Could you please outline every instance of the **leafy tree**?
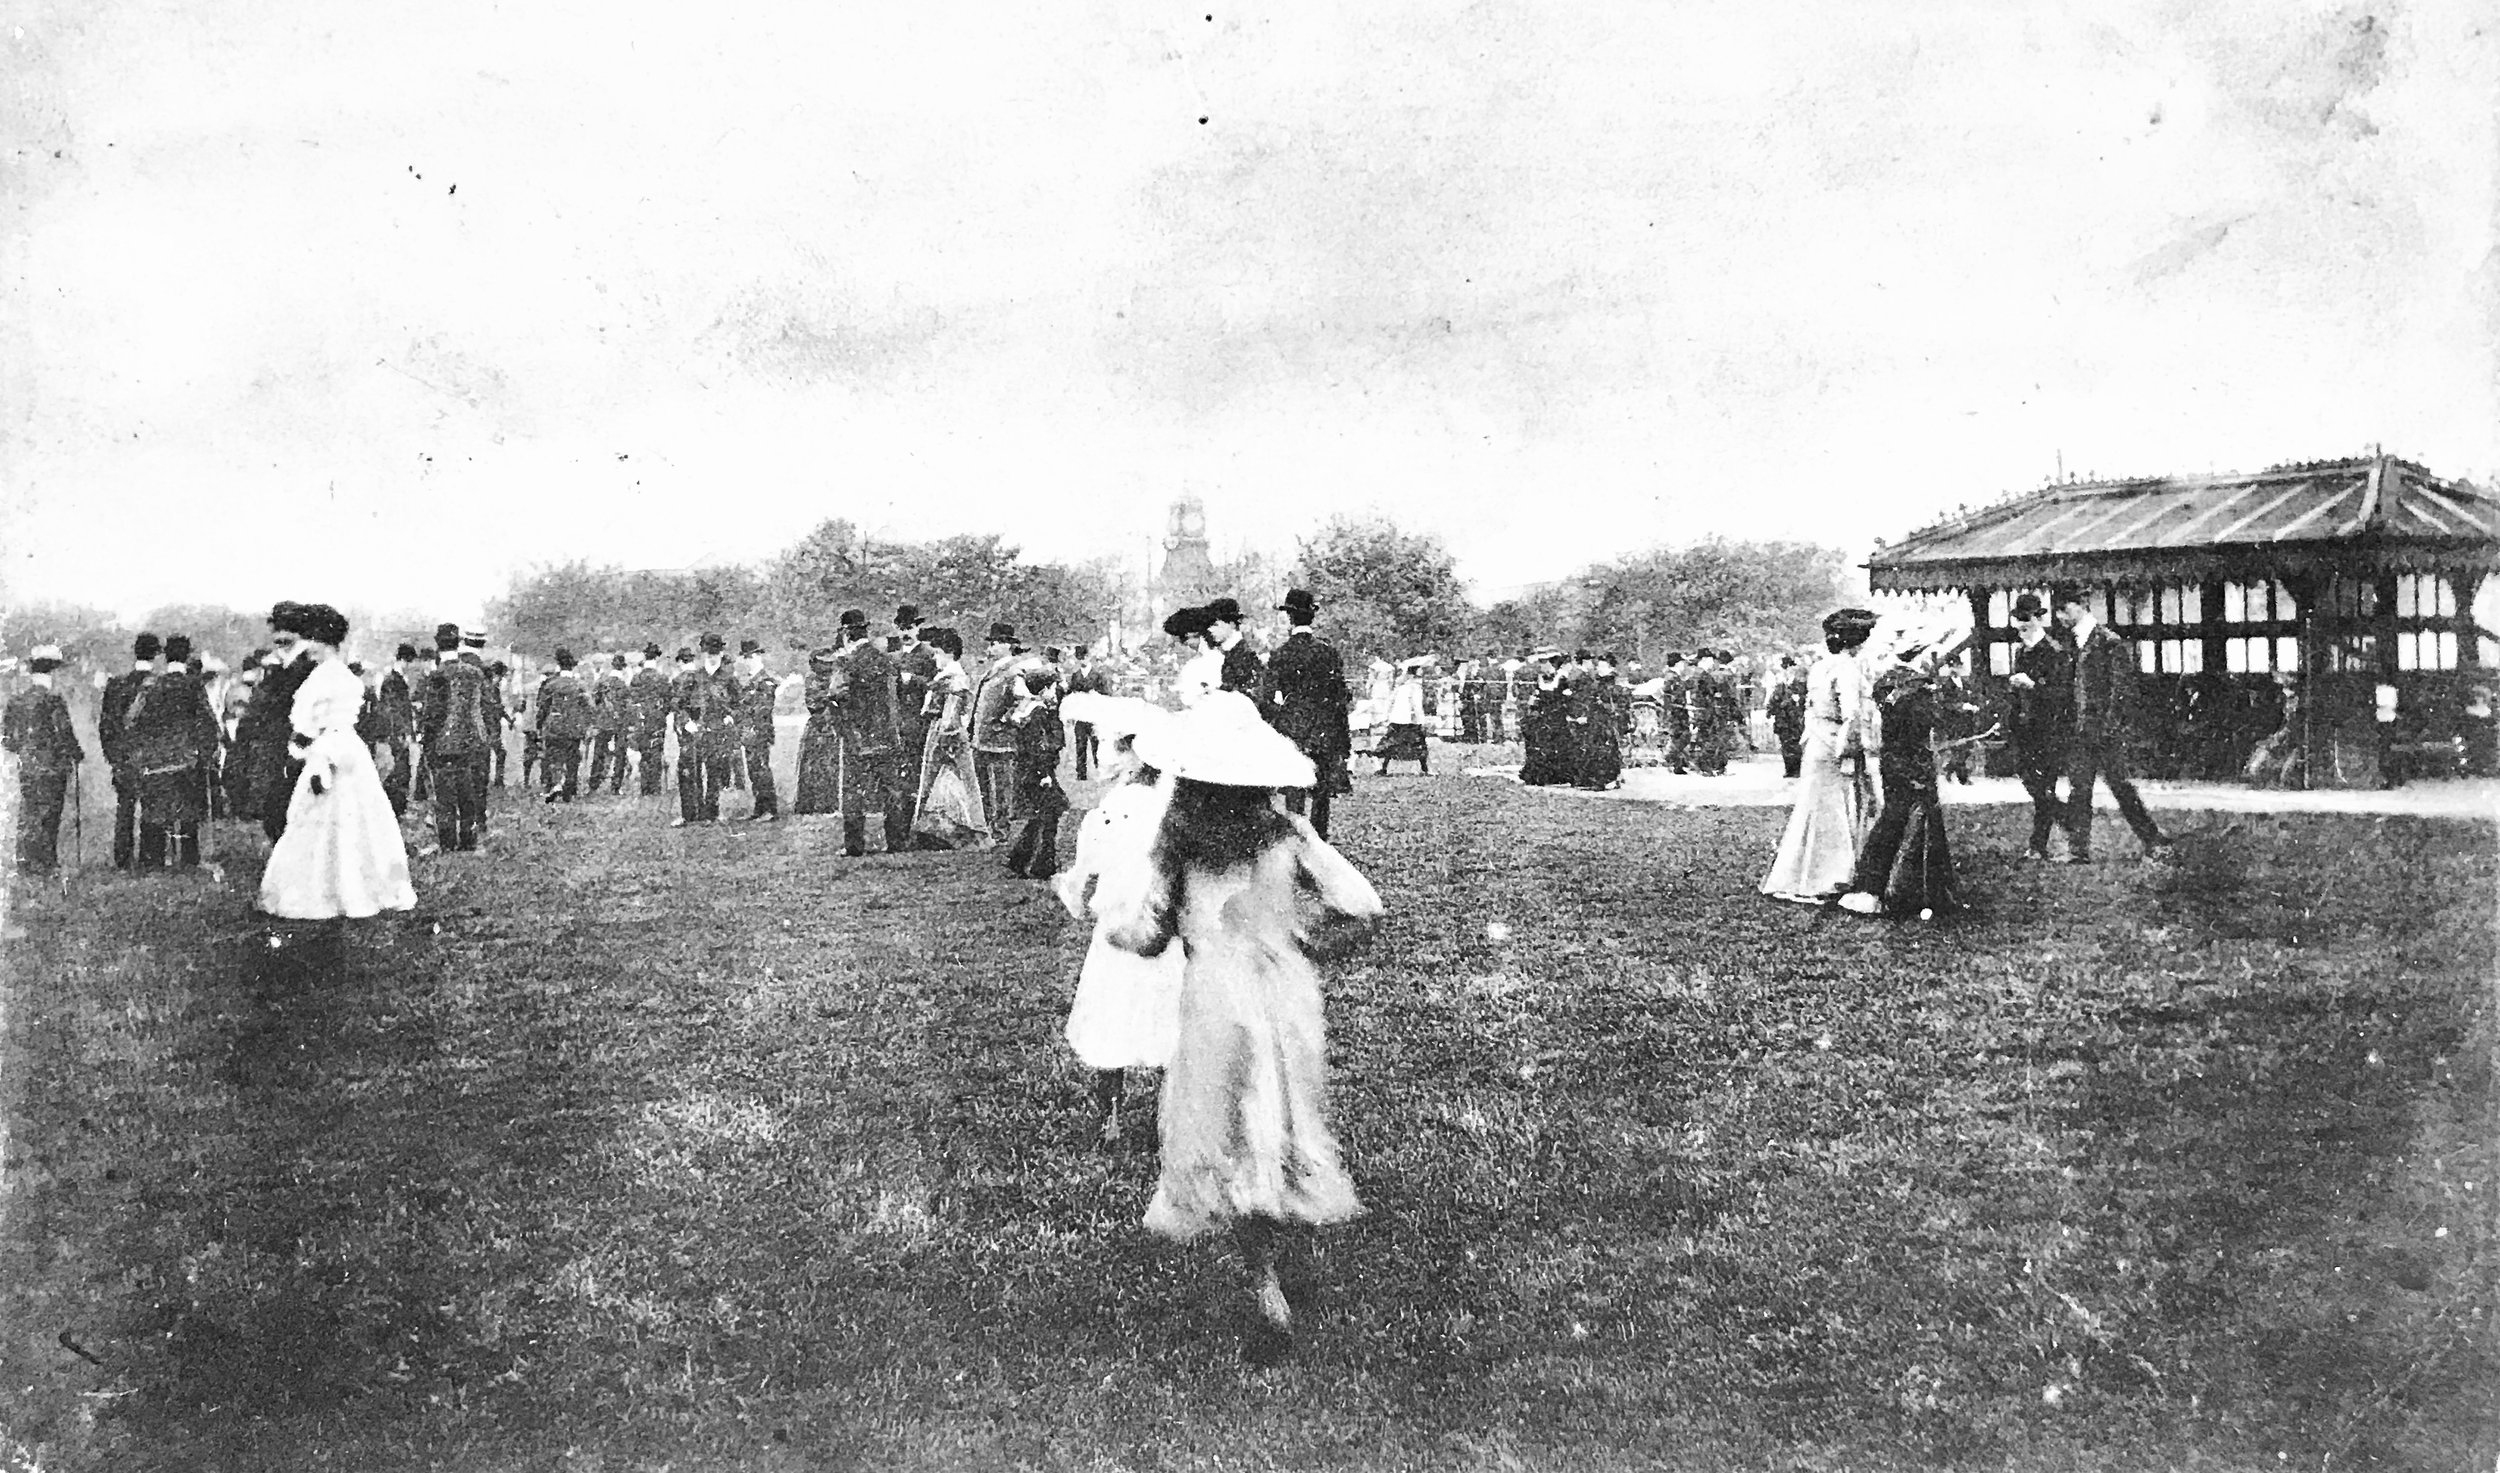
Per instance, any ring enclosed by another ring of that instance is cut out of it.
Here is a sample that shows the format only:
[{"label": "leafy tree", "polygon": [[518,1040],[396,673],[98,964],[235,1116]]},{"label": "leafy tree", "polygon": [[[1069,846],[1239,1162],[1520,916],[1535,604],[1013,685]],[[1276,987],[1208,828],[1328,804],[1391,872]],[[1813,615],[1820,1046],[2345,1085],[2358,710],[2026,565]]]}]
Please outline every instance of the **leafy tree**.
[{"label": "leafy tree", "polygon": [[1478,619],[1466,599],[1453,556],[1435,535],[1405,533],[1384,517],[1335,518],[1300,543],[1290,583],[1311,590],[1320,602],[1331,638],[1352,657],[1397,659],[1420,653],[1454,651]]},{"label": "leafy tree", "polygon": [[521,576],[503,596],[488,602],[485,613],[497,641],[513,649],[547,653],[559,644],[592,645],[623,637],[629,577],[616,567],[597,567],[580,561],[535,568]]},{"label": "leafy tree", "polygon": [[74,663],[99,669],[121,669],[127,662],[131,640],[137,632],[124,627],[112,611],[74,603],[41,602],[11,606],[0,612],[0,650],[21,659],[36,645],[48,643],[60,644],[67,659]]},{"label": "leafy tree", "polygon": [[241,661],[253,649],[265,643],[268,630],[266,610],[247,612],[220,605],[178,604],[152,609],[141,622],[140,627],[166,638],[179,633],[190,637],[198,653],[217,656],[232,664]]}]

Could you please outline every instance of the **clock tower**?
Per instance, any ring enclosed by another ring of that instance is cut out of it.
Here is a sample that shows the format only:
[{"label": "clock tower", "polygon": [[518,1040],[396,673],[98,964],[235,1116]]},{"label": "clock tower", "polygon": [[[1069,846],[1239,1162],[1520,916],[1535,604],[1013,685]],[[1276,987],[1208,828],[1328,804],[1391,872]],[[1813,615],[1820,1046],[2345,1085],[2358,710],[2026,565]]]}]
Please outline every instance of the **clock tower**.
[{"label": "clock tower", "polygon": [[1159,614],[1174,608],[1199,603],[1223,591],[1212,587],[1215,573],[1206,533],[1204,505],[1196,495],[1184,493],[1169,508],[1161,568],[1152,589]]}]

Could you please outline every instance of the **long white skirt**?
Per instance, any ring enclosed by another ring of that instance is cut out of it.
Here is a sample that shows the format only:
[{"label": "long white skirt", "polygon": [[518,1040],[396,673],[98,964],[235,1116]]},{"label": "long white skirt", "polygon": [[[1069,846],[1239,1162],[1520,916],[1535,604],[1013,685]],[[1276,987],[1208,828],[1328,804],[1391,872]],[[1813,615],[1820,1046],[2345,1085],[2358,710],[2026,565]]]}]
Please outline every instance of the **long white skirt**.
[{"label": "long white skirt", "polygon": [[1164,1068],[1170,1060],[1179,1034],[1180,998],[1185,966],[1184,947],[1174,943],[1160,957],[1144,958],[1110,944],[1098,923],[1083,962],[1064,1034],[1082,1063],[1093,1069]]},{"label": "long white skirt", "polygon": [[1866,775],[1845,768],[1839,750],[1839,727],[1810,722],[1801,762],[1799,792],[1773,866],[1759,887],[1763,894],[1785,899],[1824,900],[1845,893],[1853,877],[1857,852],[1881,805]]},{"label": "long white skirt", "polygon": [[[351,734],[317,740],[290,798],[285,830],[271,852],[261,881],[260,906],[270,915],[294,919],[363,918],[388,910],[408,911],[416,905],[402,834],[369,753]],[[311,783],[315,773],[324,773],[325,790],[314,794]]]}]

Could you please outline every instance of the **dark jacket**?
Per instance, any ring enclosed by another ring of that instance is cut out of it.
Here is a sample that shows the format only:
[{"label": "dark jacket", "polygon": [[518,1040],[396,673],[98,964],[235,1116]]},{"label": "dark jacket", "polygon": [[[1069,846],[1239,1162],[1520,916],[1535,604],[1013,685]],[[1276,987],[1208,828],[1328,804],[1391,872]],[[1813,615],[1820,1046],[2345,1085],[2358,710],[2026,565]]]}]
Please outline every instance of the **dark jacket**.
[{"label": "dark jacket", "polygon": [[669,676],[656,664],[645,664],[627,683],[624,700],[625,728],[629,740],[641,744],[654,744],[663,740],[666,732],[666,718],[671,702],[671,684]]},{"label": "dark jacket", "polygon": [[2012,688],[2009,732],[2021,756],[2062,764],[2073,733],[2074,689],[2074,661],[2068,648],[2053,634],[2027,646],[2017,646],[2012,672],[2029,677],[2034,683],[2031,689]]},{"label": "dark jacket", "polygon": [[770,748],[776,733],[775,721],[780,682],[767,671],[744,678],[740,698],[741,741],[751,749]]},{"label": "dark jacket", "polygon": [[404,746],[416,731],[416,714],[413,693],[407,678],[396,667],[381,677],[377,698],[385,741]]},{"label": "dark jacket", "polygon": [[24,770],[49,774],[66,772],[84,759],[85,753],[75,733],[67,704],[57,691],[47,687],[30,685],[11,698],[0,721],[0,747],[17,756]]},{"label": "dark jacket", "polygon": [[1261,672],[1255,696],[1268,723],[1314,760],[1343,758],[1351,752],[1350,717],[1352,698],[1337,649],[1305,631],[1294,635],[1275,651]]},{"label": "dark jacket", "polygon": [[132,669],[110,678],[101,693],[96,722],[100,748],[105,761],[117,770],[125,768],[128,761],[125,739],[128,711],[138,692],[153,673],[143,669]]},{"label": "dark jacket", "polygon": [[860,640],[847,646],[834,656],[833,688],[838,705],[836,722],[847,751],[867,756],[891,751],[899,747],[898,678],[895,661],[876,640]]},{"label": "dark jacket", "polygon": [[2097,623],[2075,653],[2072,688],[2075,741],[2087,745],[2104,745],[2124,741],[2134,702],[2136,652],[2131,643]]},{"label": "dark jacket", "polygon": [[481,666],[456,658],[443,659],[423,683],[421,733],[428,753],[447,757],[470,755],[487,750],[493,738],[489,712],[490,678]]},{"label": "dark jacket", "polygon": [[123,743],[129,765],[141,774],[170,769],[197,769],[219,748],[221,732],[203,687],[187,671],[177,668],[151,678],[130,703],[125,715]]},{"label": "dark jacket", "polygon": [[578,677],[571,672],[561,670],[543,681],[537,691],[534,704],[537,731],[543,739],[578,742],[587,736],[591,719],[591,702]]},{"label": "dark jacket", "polygon": [[678,674],[671,683],[671,704],[677,723],[681,750],[734,751],[739,744],[738,708],[743,686],[725,661],[717,671],[707,671],[699,664]]},{"label": "dark jacket", "polygon": [[1219,688],[1257,698],[1261,685],[1263,666],[1246,639],[1238,639],[1231,647],[1222,652],[1222,673]]},{"label": "dark jacket", "polygon": [[898,721],[907,729],[924,732],[929,720],[926,705],[930,689],[939,667],[937,650],[925,642],[916,642],[911,647],[891,656],[896,669]]}]

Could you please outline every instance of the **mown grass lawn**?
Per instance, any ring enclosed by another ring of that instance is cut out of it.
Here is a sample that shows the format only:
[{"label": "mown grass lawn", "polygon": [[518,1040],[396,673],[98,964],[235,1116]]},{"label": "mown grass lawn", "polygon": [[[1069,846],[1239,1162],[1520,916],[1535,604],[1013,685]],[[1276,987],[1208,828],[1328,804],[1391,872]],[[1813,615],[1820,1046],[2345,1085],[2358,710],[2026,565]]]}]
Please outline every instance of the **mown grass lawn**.
[{"label": "mown grass lawn", "polygon": [[1058,1039],[1082,932],[990,856],[841,860],[833,822],[669,831],[660,801],[501,810],[492,854],[419,860],[420,913],[356,929],[338,967],[306,936],[276,948],[245,909],[259,846],[225,830],[226,882],[104,879],[17,898],[7,950],[6,1182],[0,1250],[0,1466],[166,1468],[2128,1467],[2489,1469],[2500,1450],[2494,1216],[2493,833],[2468,823],[2287,817],[2206,829],[2178,868],[2016,869],[2019,814],[1956,810],[1973,918],[1909,928],[1773,905],[1752,893],[1783,815],[1614,804],[1448,777],[1369,780],[1339,811],[1339,841],[1391,903],[1383,944],[1332,979],[1335,1109],[1371,1216],[1320,1240],[1300,1354],[1273,1372],[1241,1363],[1236,1276],[1218,1253],[1157,1246],[1138,1227],[1154,1158],[1089,1148],[1083,1076]]}]

